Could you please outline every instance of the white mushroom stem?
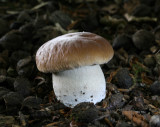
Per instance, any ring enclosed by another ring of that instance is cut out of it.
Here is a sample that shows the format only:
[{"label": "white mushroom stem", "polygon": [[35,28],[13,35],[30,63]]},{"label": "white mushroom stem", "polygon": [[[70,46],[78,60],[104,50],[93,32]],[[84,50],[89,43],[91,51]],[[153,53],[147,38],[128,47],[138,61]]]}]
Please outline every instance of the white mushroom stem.
[{"label": "white mushroom stem", "polygon": [[104,75],[99,65],[96,65],[92,66],[86,66],[78,68],[71,70],[67,70],[56,74],[52,74],[53,84],[53,88],[58,100],[59,100],[65,105],[72,108],[79,103],[84,102],[92,102],[95,104],[105,98],[106,94],[106,85]]}]

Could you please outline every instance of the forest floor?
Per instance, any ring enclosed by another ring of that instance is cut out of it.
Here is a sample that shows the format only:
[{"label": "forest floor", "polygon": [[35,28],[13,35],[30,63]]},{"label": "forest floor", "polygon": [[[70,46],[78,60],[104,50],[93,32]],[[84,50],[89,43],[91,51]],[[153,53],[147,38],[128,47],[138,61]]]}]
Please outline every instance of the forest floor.
[{"label": "forest floor", "polygon": [[[160,12],[160,0],[75,0],[59,0],[55,1],[39,0],[30,1],[24,0],[0,0],[0,127],[137,127],[160,127]],[[56,99],[52,85],[52,74],[39,72],[36,66],[35,57],[36,52],[41,45],[51,39],[64,34],[72,32],[81,32],[83,31],[90,32],[98,34],[108,40],[114,49],[114,56],[111,61],[101,66],[105,76],[107,93],[105,99],[95,105],[91,103],[82,103],[73,108],[66,107]]]}]

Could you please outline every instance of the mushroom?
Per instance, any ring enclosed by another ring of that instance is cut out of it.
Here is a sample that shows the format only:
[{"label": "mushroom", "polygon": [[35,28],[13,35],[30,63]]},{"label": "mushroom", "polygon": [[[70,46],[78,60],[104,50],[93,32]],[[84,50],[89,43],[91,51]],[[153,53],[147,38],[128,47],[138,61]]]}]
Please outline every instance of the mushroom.
[{"label": "mushroom", "polygon": [[98,35],[88,32],[74,32],[76,33],[71,33],[60,36],[53,39],[47,42],[41,46],[38,50],[36,54],[36,62],[38,70],[45,73],[52,73],[52,77],[53,87],[55,94],[58,100],[68,107],[72,108],[76,105],[82,102],[92,102],[95,104],[105,98],[106,94],[106,84],[103,72],[102,71],[100,65],[106,63],[112,59],[114,52],[112,47],[109,42],[102,37]]}]

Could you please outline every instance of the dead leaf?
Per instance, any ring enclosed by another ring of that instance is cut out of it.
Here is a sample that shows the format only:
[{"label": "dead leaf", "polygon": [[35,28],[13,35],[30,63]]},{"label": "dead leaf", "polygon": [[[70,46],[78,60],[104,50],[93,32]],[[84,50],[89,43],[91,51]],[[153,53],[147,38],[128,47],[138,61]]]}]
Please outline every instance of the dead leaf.
[{"label": "dead leaf", "polygon": [[75,20],[77,21],[73,21],[67,28],[67,30],[70,30],[74,28],[74,26],[81,20]]},{"label": "dead leaf", "polygon": [[44,83],[46,83],[46,81],[44,77],[38,76],[37,77],[36,76],[34,80],[39,80],[39,83],[37,84],[38,86]]},{"label": "dead leaf", "polygon": [[31,9],[33,11],[45,6],[49,4],[49,2],[43,2],[37,5]]},{"label": "dead leaf", "polygon": [[111,83],[111,82],[113,78],[116,74],[118,70],[115,71],[110,73],[110,75],[107,79],[107,83]]},{"label": "dead leaf", "polygon": [[54,92],[55,91],[51,91],[49,94],[49,103],[55,102],[56,96]]},{"label": "dead leaf", "polygon": [[117,89],[121,92],[124,92],[127,93],[131,91],[128,89]]},{"label": "dead leaf", "polygon": [[122,111],[122,114],[126,116],[128,119],[132,121],[139,126],[144,127],[149,127],[148,122],[147,124],[146,120],[143,115],[136,113],[138,112],[132,111]]},{"label": "dead leaf", "polygon": [[105,117],[104,119],[107,124],[111,127],[114,127],[108,118]]},{"label": "dead leaf", "polygon": [[137,66],[141,68],[139,69],[142,69],[147,72],[149,72],[149,68],[142,64],[137,57],[133,57],[130,61],[129,63],[132,68],[134,65],[138,65]]},{"label": "dead leaf", "polygon": [[71,121],[70,126],[71,127],[78,127],[77,123],[75,121]]},{"label": "dead leaf", "polygon": [[[45,127],[51,127],[52,126],[58,127],[59,124],[63,122],[58,121],[60,122],[56,122],[50,123],[44,126]],[[58,126],[56,126],[56,125],[57,125]]]},{"label": "dead leaf", "polygon": [[128,13],[131,14],[134,9],[140,4],[140,1],[138,0],[128,0],[130,1],[126,1],[123,6],[124,10]]},{"label": "dead leaf", "polygon": [[110,13],[110,14],[114,14],[118,11],[119,7],[118,8],[117,4],[111,4],[108,6],[104,7],[100,10],[105,11],[106,11]]},{"label": "dead leaf", "polygon": [[149,77],[145,75],[147,74],[143,72],[141,73],[142,83],[144,83],[149,85],[153,84],[154,81]]},{"label": "dead leaf", "polygon": [[153,17],[154,18],[148,17],[138,17],[132,16],[127,13],[125,14],[124,15],[124,16],[127,20],[129,22],[157,22],[158,19]]}]

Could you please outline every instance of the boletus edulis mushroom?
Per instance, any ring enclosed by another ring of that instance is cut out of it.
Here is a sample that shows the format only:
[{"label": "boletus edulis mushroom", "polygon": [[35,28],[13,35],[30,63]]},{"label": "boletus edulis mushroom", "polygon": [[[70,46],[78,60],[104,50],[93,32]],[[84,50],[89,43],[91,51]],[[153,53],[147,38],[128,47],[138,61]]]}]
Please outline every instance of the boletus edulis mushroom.
[{"label": "boletus edulis mushroom", "polygon": [[112,59],[114,52],[112,47],[108,41],[102,37],[93,33],[87,32],[74,32],[76,33],[71,33],[60,36],[53,39],[47,42],[41,46],[38,50],[36,54],[36,62],[38,70],[45,73],[52,73],[53,87],[56,96],[58,100],[59,100],[65,105],[72,108],[76,105],[82,102],[92,102],[95,104],[105,98],[106,94],[106,84],[103,72],[102,71],[100,65],[106,63]]}]

